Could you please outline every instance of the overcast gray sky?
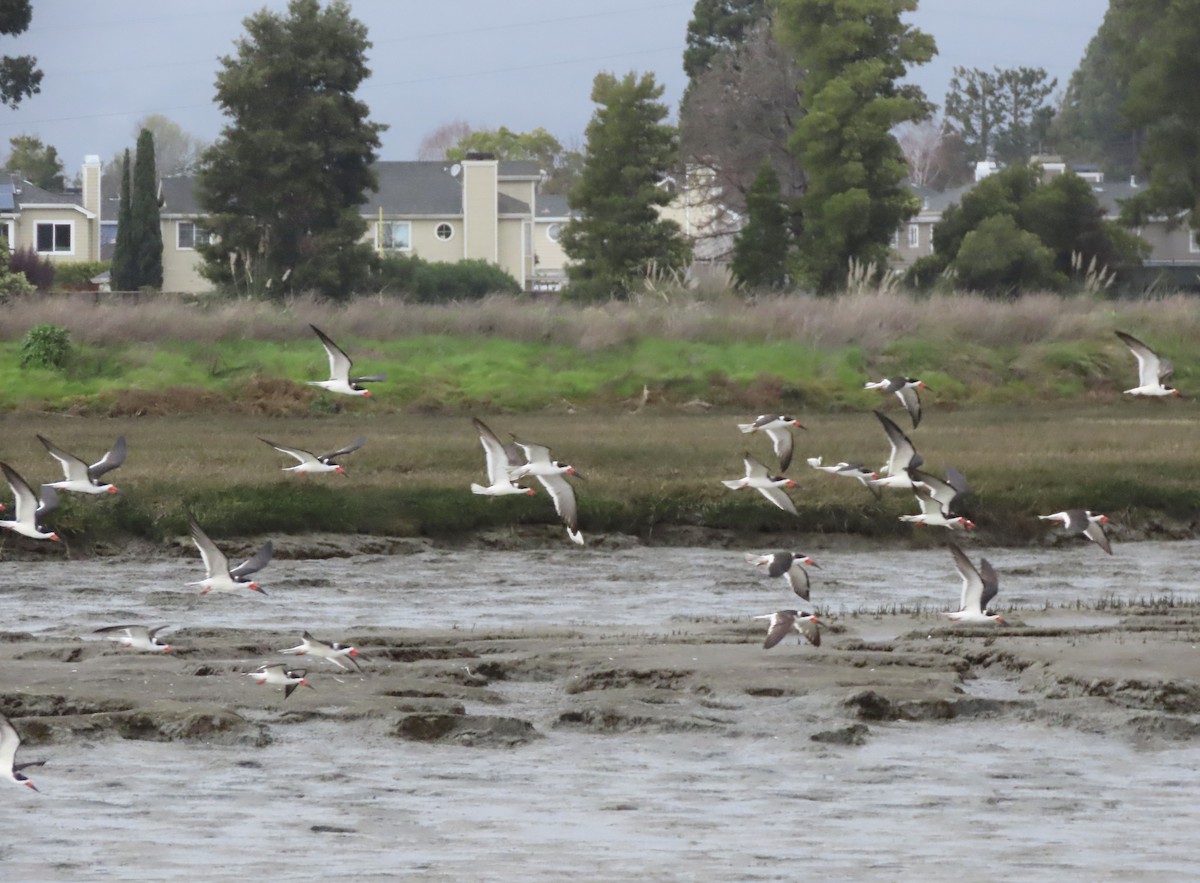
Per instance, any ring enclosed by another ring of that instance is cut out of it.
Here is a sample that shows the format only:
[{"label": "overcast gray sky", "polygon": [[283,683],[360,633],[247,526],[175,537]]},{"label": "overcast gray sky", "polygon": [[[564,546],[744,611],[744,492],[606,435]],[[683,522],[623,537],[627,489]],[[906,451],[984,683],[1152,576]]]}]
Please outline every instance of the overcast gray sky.
[{"label": "overcast gray sky", "polygon": [[[593,78],[599,70],[654,72],[674,112],[685,83],[680,61],[694,0],[420,0],[353,0],[353,12],[369,28],[371,76],[359,91],[376,121],[391,127],[383,136],[381,159],[414,159],[421,138],[448,120],[463,119],[478,128],[506,126],[519,132],[544,127],[568,146],[582,146],[584,129],[594,109],[589,97]],[[286,1],[205,0],[191,4],[153,0],[111,0],[102,4],[76,0],[35,0],[32,27],[21,36],[0,38],[0,54],[35,54],[45,75],[41,92],[13,111],[0,107],[0,156],[7,156],[9,137],[29,133],[56,147],[70,175],[77,172],[85,154],[99,154],[104,161],[135,142],[137,121],[152,113],[163,113],[191,134],[210,142],[218,136],[224,120],[213,102],[217,58],[233,52],[235,40],[244,34],[243,18],[262,7],[286,10]],[[1109,0],[923,0],[912,21],[937,39],[939,57],[911,74],[934,102],[942,102],[953,67],[1042,66],[1064,86],[1102,20]]]}]

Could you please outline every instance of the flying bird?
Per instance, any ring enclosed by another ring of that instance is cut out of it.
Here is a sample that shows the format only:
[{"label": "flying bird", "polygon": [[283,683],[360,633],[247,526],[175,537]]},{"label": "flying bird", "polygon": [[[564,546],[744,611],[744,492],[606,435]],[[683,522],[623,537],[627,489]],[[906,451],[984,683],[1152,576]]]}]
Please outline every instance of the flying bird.
[{"label": "flying bird", "polygon": [[485,454],[486,466],[489,483],[486,487],[472,482],[470,488],[473,494],[495,496],[516,494],[533,495],[536,491],[516,483],[511,477],[514,472],[526,465],[526,460],[521,451],[515,444],[504,445],[489,427],[477,418],[473,418],[472,422],[479,436]]},{"label": "flying bird", "polygon": [[987,605],[997,595],[999,587],[998,577],[987,559],[980,559],[980,565],[978,569],[973,566],[968,558],[955,543],[947,543],[948,547],[953,555],[956,567],[963,580],[959,611],[945,613],[952,620],[958,622],[1004,622],[1001,615],[987,613]]},{"label": "flying bird", "polygon": [[190,514],[188,520],[193,540],[201,554],[206,570],[206,578],[199,581],[186,583],[190,586],[200,586],[202,595],[207,594],[211,591],[235,591],[241,587],[266,595],[265,591],[259,587],[257,583],[249,579],[250,575],[260,570],[269,563],[273,555],[273,545],[271,541],[266,542],[254,555],[236,567],[230,569],[227,557],[221,552]]},{"label": "flying bird", "polygon": [[317,386],[334,393],[370,398],[372,393],[360,385],[361,383],[385,381],[388,376],[384,373],[355,377],[351,377],[352,361],[330,338],[314,325],[309,326],[316,333],[325,348],[329,362],[329,379],[324,381],[306,381],[310,385]]},{"label": "flying bird", "polygon": [[56,533],[44,531],[40,526],[43,517],[57,506],[59,501],[57,491],[47,484],[41,487],[40,497],[35,495],[27,483],[12,467],[5,463],[0,463],[0,467],[9,485],[15,500],[14,518],[10,520],[0,520],[0,526],[33,539],[60,540]]},{"label": "flying bird", "polygon": [[571,475],[583,480],[583,476],[572,466],[553,460],[550,455],[550,449],[543,445],[522,441],[513,436],[513,442],[525,456],[526,463],[511,472],[512,481],[525,477],[536,477],[552,498],[557,512],[566,527],[569,538],[578,545],[584,545],[584,538],[578,527],[577,504],[574,489],[564,476]]},{"label": "flying bird", "polygon": [[99,482],[100,477],[122,465],[126,458],[127,450],[125,436],[120,436],[109,451],[99,460],[89,466],[81,459],[57,447],[45,437],[38,433],[37,438],[52,456],[59,461],[64,473],[64,480],[50,483],[49,486],[60,490],[91,494],[120,493],[115,485]]},{"label": "flying bird", "polygon": [[1100,546],[1107,554],[1112,555],[1111,545],[1101,525],[1108,522],[1108,516],[1101,514],[1095,514],[1088,510],[1080,509],[1071,509],[1048,515],[1038,515],[1039,519],[1060,522],[1065,530],[1069,533],[1080,533],[1088,539]]},{"label": "flying bird", "polygon": [[292,655],[304,655],[325,660],[347,671],[352,669],[362,672],[358,659],[369,660],[367,656],[354,647],[334,642],[325,642],[314,637],[307,631],[303,631],[300,645],[280,651]]},{"label": "flying bird", "polygon": [[840,475],[858,480],[865,487],[878,499],[881,495],[881,491],[872,485],[872,481],[879,478],[878,472],[871,470],[861,463],[857,462],[852,463],[844,461],[829,466],[823,465],[821,457],[807,458],[807,462],[812,468],[835,475]]},{"label": "flying bird", "polygon": [[721,481],[725,486],[732,489],[753,488],[757,490],[777,507],[794,515],[798,515],[795,505],[781,488],[795,487],[795,482],[783,475],[771,475],[765,465],[745,452],[744,457],[745,476],[740,479]]},{"label": "flying bird", "polygon": [[781,551],[764,555],[744,554],[745,559],[748,563],[758,566],[765,566],[770,577],[781,577],[785,579],[794,593],[803,600],[809,601],[811,584],[808,572],[803,565],[819,568],[819,566],[811,557],[800,552]]},{"label": "flying bird", "polygon": [[907,436],[897,424],[880,411],[873,411],[887,434],[891,448],[888,463],[878,472],[886,474],[881,477],[869,480],[871,487],[890,487],[912,489],[914,485],[910,475],[910,470],[919,468],[924,462]]},{"label": "flying bird", "polygon": [[900,516],[900,520],[928,526],[942,526],[951,529],[973,529],[976,524],[962,513],[962,501],[971,491],[963,474],[957,470],[947,469],[947,481],[943,481],[928,473],[915,468],[909,470],[909,476],[913,483],[913,490],[921,510],[919,515]]},{"label": "flying bird", "polygon": [[922,415],[921,404],[917,389],[928,389],[924,382],[916,378],[911,378],[903,376],[897,376],[874,382],[866,382],[864,389],[877,389],[884,393],[895,393],[911,417],[914,430],[918,427]]},{"label": "flying bird", "polygon": [[305,669],[287,669],[285,665],[281,663],[274,664],[264,664],[254,671],[246,674],[254,679],[258,685],[272,685],[284,687],[284,695],[285,701],[298,686],[307,686],[311,689],[316,689],[307,681]]},{"label": "flying bird", "polygon": [[157,633],[168,627],[167,625],[159,626],[152,629],[139,625],[117,625],[95,629],[92,633],[115,635],[115,639],[124,647],[145,652],[173,653],[173,647],[159,641],[156,637]]},{"label": "flying bird", "polygon": [[806,640],[815,647],[820,647],[820,628],[821,620],[814,614],[807,611],[782,610],[771,614],[756,616],[755,619],[769,619],[766,639],[763,645],[764,649],[770,649],[778,644],[794,630],[802,641]]},{"label": "flying bird", "polygon": [[772,441],[773,449],[779,461],[780,472],[786,472],[790,465],[793,454],[794,440],[791,428],[806,429],[799,421],[792,417],[784,416],[761,415],[752,423],[737,425],[742,433],[765,432]]},{"label": "flying bird", "polygon": [[318,456],[308,451],[274,443],[260,437],[260,440],[277,450],[294,458],[299,461],[297,466],[283,467],[283,471],[288,471],[300,475],[316,473],[334,472],[345,475],[344,467],[335,460],[340,457],[358,450],[366,443],[366,436],[360,436],[348,445],[335,451]]},{"label": "flying bird", "polygon": [[1173,363],[1168,359],[1161,357],[1139,340],[1131,335],[1120,331],[1115,331],[1116,336],[1126,344],[1137,359],[1139,376],[1138,386],[1123,391],[1124,393],[1136,396],[1182,396],[1178,390],[1164,385],[1163,381],[1169,378],[1174,372]]},{"label": "flying bird", "polygon": [[6,716],[0,714],[0,775],[12,782],[22,785],[36,791],[40,790],[21,771],[30,767],[45,765],[45,760],[20,763],[15,763],[15,756],[21,740],[15,729]]}]

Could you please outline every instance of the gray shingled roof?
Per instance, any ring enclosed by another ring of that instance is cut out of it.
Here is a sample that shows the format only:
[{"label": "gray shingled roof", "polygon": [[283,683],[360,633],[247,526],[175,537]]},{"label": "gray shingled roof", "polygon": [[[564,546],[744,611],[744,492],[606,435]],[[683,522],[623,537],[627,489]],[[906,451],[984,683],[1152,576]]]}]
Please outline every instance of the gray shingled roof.
[{"label": "gray shingled roof", "polygon": [[73,205],[82,207],[82,195],[78,192],[54,192],[45,190],[21,179],[17,174],[6,175],[12,187],[15,201],[17,205],[50,204]]},{"label": "gray shingled roof", "polygon": [[537,218],[561,218],[571,216],[566,196],[562,194],[539,193],[537,199]]}]

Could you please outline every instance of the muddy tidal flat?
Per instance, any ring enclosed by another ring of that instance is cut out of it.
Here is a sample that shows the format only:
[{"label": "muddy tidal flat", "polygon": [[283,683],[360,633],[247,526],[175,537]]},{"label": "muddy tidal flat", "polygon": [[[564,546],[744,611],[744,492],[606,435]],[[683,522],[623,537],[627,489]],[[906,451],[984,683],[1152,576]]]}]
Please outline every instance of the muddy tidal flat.
[{"label": "muddy tidal flat", "polygon": [[[316,879],[347,875],[357,880],[784,880],[802,875],[841,880],[1185,880],[1195,871],[1191,829],[1200,770],[1200,586],[1191,582],[1200,542],[1126,543],[1111,560],[1090,546],[987,551],[1000,574],[1003,626],[958,628],[941,615],[957,601],[960,582],[944,549],[878,551],[814,538],[813,599],[827,624],[819,648],[789,640],[765,652],[761,615],[799,602],[742,560],[742,548],[646,547],[612,540],[584,550],[447,549],[424,543],[339,559],[281,556],[261,576],[270,597],[194,594],[194,556],[0,562],[0,707],[24,737],[18,760],[47,759],[29,772],[40,794],[0,781],[6,836],[0,844],[0,878],[6,881]],[[363,674],[279,654],[304,630],[363,649]],[[135,622],[162,626],[174,653],[141,655],[91,633],[100,626]],[[313,689],[258,686],[245,673],[275,660],[307,668]]]}]

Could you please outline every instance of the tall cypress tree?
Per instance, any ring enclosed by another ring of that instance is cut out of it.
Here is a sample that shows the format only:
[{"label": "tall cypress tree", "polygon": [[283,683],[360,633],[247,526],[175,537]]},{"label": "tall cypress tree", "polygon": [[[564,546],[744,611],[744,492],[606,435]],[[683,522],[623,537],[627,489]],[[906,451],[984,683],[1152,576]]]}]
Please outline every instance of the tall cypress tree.
[{"label": "tall cypress tree", "polygon": [[764,160],[746,196],[748,218],[746,223],[735,239],[731,269],[738,283],[749,288],[781,288],[785,282],[789,243],[788,216],[781,198],[779,178],[769,160]]},{"label": "tall cypress tree", "polygon": [[131,251],[135,288],[150,287],[160,290],[163,281],[162,242],[159,213],[157,179],[155,164],[153,133],[147,129],[142,129],[137,142],[133,178],[133,191],[131,209],[132,247]]},{"label": "tall cypress tree", "polygon": [[117,231],[117,235],[110,269],[110,286],[115,291],[135,290],[138,286],[133,270],[134,263],[132,238],[133,233],[131,199],[130,154],[127,148],[123,156]]}]

